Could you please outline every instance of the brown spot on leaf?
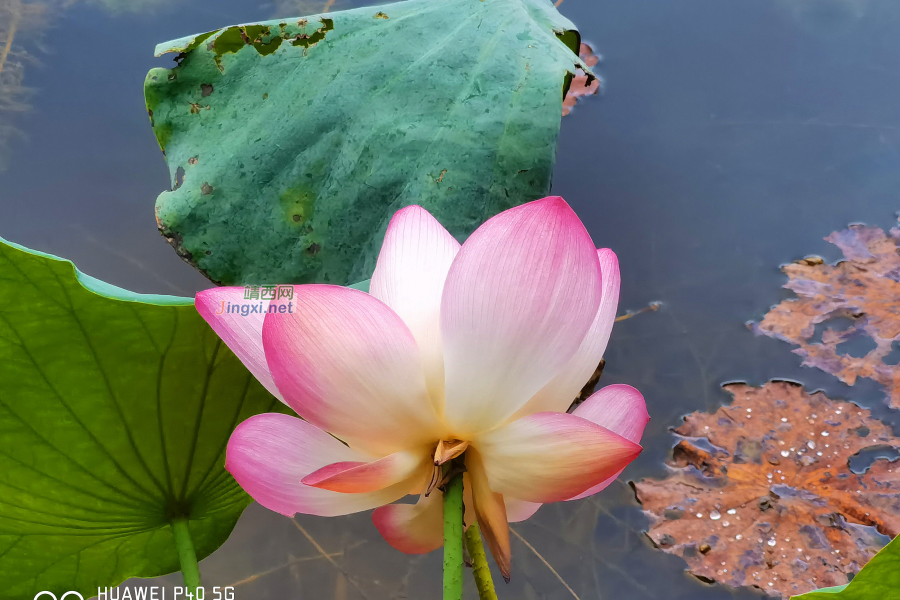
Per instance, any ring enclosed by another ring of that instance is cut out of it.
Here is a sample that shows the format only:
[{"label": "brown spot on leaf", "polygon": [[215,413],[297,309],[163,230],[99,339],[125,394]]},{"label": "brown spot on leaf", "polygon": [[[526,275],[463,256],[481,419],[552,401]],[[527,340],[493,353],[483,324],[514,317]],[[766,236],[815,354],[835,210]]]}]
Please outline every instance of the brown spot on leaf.
[{"label": "brown spot on leaf", "polygon": [[201,93],[202,97],[207,97],[211,95],[214,91],[213,85],[203,83],[205,84],[201,84]]},{"label": "brown spot on leaf", "polygon": [[[847,459],[866,447],[880,444],[900,445],[900,439],[892,437],[891,429],[854,404],[830,400],[823,393],[807,394],[799,385],[772,381],[759,389],[736,383],[725,388],[735,397],[733,403],[712,413],[693,412],[675,432],[682,437],[670,464],[672,474],[664,480],[645,480],[635,485],[637,496],[651,522],[648,536],[664,551],[684,557],[692,575],[738,587],[755,586],[774,596],[791,596],[821,587],[846,584],[849,574],[857,572],[890,537],[900,532],[900,475],[888,460],[876,460],[864,474],[853,473]],[[759,448],[759,460],[735,460],[743,448]],[[869,429],[869,438],[862,438],[854,432],[863,425]],[[668,518],[675,511],[685,511],[682,519]],[[778,457],[779,466],[772,466],[769,459]]]},{"label": "brown spot on leaf", "polygon": [[201,185],[201,194],[204,195],[210,195],[214,192],[214,188],[209,183],[205,182]]},{"label": "brown spot on leaf", "polygon": [[193,114],[199,114],[202,108],[200,104],[194,103],[190,103],[190,113]]},{"label": "brown spot on leaf", "polygon": [[192,166],[198,164],[198,156],[195,156],[190,158],[189,157],[188,164]]},{"label": "brown spot on leaf", "polygon": [[376,19],[383,19],[387,20],[389,17],[383,12],[380,11],[374,15],[375,20]]},{"label": "brown spot on leaf", "polygon": [[[891,353],[893,340],[900,335],[900,229],[892,229],[887,235],[882,229],[854,224],[845,230],[833,233],[825,239],[841,249],[847,259],[833,266],[827,264],[818,257],[808,257],[782,268],[789,278],[785,287],[795,292],[798,298],[786,300],[773,308],[760,323],[752,326],[755,332],[777,338],[799,346],[794,352],[804,358],[803,365],[816,367],[834,375],[850,386],[860,377],[868,377],[882,385],[888,392],[892,406],[900,408],[900,365],[885,363],[884,359]],[[861,339],[873,346],[861,356],[856,356],[839,345]],[[846,316],[852,323],[848,329],[840,332],[828,327],[828,320]],[[821,340],[816,339],[817,324],[821,332]]]},{"label": "brown spot on leaf", "polygon": [[309,254],[314,256],[314,255],[318,254],[321,249],[321,245],[317,243],[311,243],[307,248],[306,250]]},{"label": "brown spot on leaf", "polygon": [[[563,116],[567,115],[576,104],[579,98],[597,94],[600,88],[599,80],[579,69],[577,73],[573,76],[567,92],[563,101]],[[593,50],[588,44],[582,43],[580,47],[579,56],[586,67],[593,67],[598,63],[599,57],[594,54]]]}]

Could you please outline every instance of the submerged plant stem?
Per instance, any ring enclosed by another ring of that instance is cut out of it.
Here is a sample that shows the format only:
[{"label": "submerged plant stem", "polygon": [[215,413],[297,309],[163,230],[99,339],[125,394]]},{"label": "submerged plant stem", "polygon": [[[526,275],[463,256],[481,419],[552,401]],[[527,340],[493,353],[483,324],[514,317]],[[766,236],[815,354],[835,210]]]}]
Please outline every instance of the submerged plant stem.
[{"label": "submerged plant stem", "polygon": [[494,586],[489,566],[483,544],[480,529],[477,523],[474,523],[466,530],[465,537],[466,544],[473,569],[473,573],[478,591],[480,600],[498,600]]},{"label": "submerged plant stem", "polygon": [[185,587],[193,592],[201,585],[199,567],[189,530],[187,519],[174,519],[171,524],[184,580]]},{"label": "submerged plant stem", "polygon": [[450,480],[443,496],[444,530],[443,596],[444,600],[462,600],[463,578],[463,476],[460,472]]}]

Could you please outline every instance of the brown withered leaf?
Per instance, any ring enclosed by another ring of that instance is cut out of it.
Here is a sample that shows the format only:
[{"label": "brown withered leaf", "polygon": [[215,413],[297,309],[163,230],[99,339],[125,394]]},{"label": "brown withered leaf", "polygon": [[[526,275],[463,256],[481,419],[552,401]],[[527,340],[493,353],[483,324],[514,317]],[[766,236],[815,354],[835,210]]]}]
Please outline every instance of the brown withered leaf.
[{"label": "brown withered leaf", "polygon": [[[579,98],[597,94],[600,88],[600,81],[594,77],[586,74],[579,69],[577,74],[573,77],[563,102],[563,116],[568,115],[577,103]],[[599,61],[599,56],[595,55],[593,49],[587,43],[582,43],[580,46],[579,56],[587,67],[594,67]]]},{"label": "brown withered leaf", "polygon": [[[783,301],[772,309],[759,324],[751,325],[755,332],[777,338],[799,346],[794,352],[804,358],[803,365],[816,367],[834,375],[849,385],[854,385],[858,377],[869,377],[885,387],[892,406],[900,408],[900,366],[883,362],[891,353],[893,340],[900,334],[900,256],[898,252],[900,230],[894,228],[887,234],[879,228],[856,225],[825,238],[843,251],[846,260],[832,266],[815,257],[795,262],[782,268],[789,278],[785,287],[795,292],[798,298]],[[853,324],[843,332],[828,328],[822,332],[821,342],[814,339],[817,325],[838,317],[847,317]],[[871,349],[863,356],[854,356],[837,347],[844,342],[865,340],[865,336],[871,339]]]},{"label": "brown withered leaf", "polygon": [[645,480],[635,485],[637,496],[651,522],[648,536],[660,549],[684,557],[690,572],[702,579],[736,586],[757,586],[773,596],[787,597],[817,588],[845,584],[888,540],[900,531],[900,465],[879,458],[860,475],[851,471],[847,459],[871,446],[900,445],[889,428],[853,403],[830,400],[821,392],[810,395],[794,383],[772,382],[758,388],[736,383],[724,388],[734,396],[733,403],[712,413],[693,412],[675,432],[683,438],[674,449],[670,476],[662,480]]}]

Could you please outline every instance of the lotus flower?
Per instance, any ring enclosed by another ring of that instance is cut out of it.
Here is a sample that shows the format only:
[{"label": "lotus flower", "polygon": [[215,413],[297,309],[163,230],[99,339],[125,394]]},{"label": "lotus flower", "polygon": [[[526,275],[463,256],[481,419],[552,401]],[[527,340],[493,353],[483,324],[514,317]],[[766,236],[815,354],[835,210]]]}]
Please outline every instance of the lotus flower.
[{"label": "lotus flower", "polygon": [[[242,303],[244,288],[225,287],[201,291],[195,300],[200,313],[264,386],[302,417],[265,413],[242,422],[227,446],[226,467],[255,501],[278,513],[334,516],[372,509],[375,526],[392,546],[407,553],[426,553],[443,545],[440,464],[464,456],[466,523],[478,522],[505,579],[510,573],[509,523],[527,519],[544,503],[581,498],[604,489],[641,450],[637,443],[649,418],[640,392],[626,385],[610,385],[593,394],[570,415],[566,412],[601,360],[614,322],[619,292],[618,262],[612,250],[597,250],[580,220],[561,197],[549,197],[508,210],[483,223],[462,246],[424,209],[414,205],[398,211],[389,224],[368,292],[330,285],[297,285],[292,298],[275,300],[244,316],[224,307]],[[416,504],[390,504],[412,493],[421,496]]]}]

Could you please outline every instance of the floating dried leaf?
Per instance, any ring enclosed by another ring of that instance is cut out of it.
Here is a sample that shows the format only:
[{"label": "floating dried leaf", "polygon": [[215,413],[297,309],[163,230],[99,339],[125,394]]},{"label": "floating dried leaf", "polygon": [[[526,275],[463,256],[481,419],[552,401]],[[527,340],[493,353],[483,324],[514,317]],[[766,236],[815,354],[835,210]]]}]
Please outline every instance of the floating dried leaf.
[{"label": "floating dried leaf", "polygon": [[[795,292],[798,298],[783,301],[772,309],[759,324],[751,325],[755,332],[780,339],[799,346],[794,352],[804,358],[803,365],[815,367],[834,375],[849,385],[854,385],[858,377],[869,377],[885,387],[893,407],[900,407],[900,367],[890,357],[894,338],[900,335],[900,256],[898,252],[900,230],[894,228],[887,235],[882,229],[860,225],[855,225],[824,238],[843,250],[846,260],[833,266],[825,264],[819,257],[809,257],[783,267],[789,279],[785,287]],[[850,326],[841,332],[827,326],[830,320],[843,317],[850,321]],[[851,345],[870,344],[861,352],[853,352]],[[816,338],[816,327],[820,323],[824,329],[819,342]]]},{"label": "floating dried leaf", "polygon": [[[892,537],[900,531],[900,476],[891,462],[879,458],[866,468],[852,472],[847,459],[872,446],[900,445],[888,427],[854,404],[830,400],[822,393],[807,394],[798,384],[773,381],[758,389],[737,383],[724,388],[734,396],[733,403],[712,413],[693,412],[675,432],[683,438],[674,449],[671,475],[663,480],[645,480],[635,485],[637,496],[651,522],[649,537],[663,550],[683,557],[694,576],[735,586],[757,586],[773,596],[790,596],[817,588],[845,584],[850,573],[855,573]],[[777,457],[778,467],[769,463]]]},{"label": "floating dried leaf", "polygon": [[[600,81],[593,76],[590,76],[579,70],[578,74],[573,77],[563,103],[563,116],[568,115],[577,103],[579,98],[597,94],[600,88]],[[581,43],[580,48],[579,55],[583,63],[589,68],[595,66],[599,61],[599,56],[594,54],[593,48],[585,43]]]}]

